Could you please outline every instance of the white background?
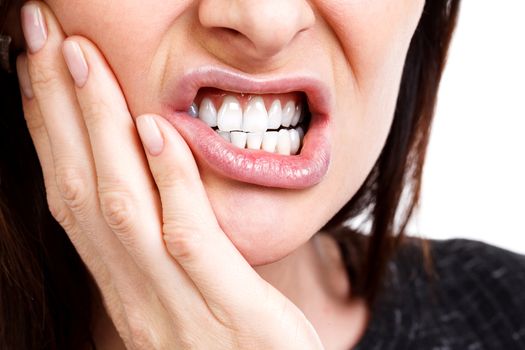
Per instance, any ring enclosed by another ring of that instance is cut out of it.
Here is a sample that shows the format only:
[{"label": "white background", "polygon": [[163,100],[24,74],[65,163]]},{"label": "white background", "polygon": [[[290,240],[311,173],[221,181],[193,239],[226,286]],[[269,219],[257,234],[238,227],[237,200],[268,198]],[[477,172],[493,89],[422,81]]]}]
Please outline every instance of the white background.
[{"label": "white background", "polygon": [[442,83],[423,181],[422,205],[411,230],[420,236],[440,239],[462,237],[483,241],[525,254],[525,20],[525,0],[507,0],[494,2],[490,0],[465,0],[462,5],[456,34],[452,43],[448,64]]}]

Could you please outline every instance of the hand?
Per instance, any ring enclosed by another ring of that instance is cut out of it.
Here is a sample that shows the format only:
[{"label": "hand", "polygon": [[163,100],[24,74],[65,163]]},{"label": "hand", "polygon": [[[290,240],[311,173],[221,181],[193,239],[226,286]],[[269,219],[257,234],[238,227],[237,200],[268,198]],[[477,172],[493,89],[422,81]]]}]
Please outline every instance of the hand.
[{"label": "hand", "polygon": [[[146,115],[137,118],[135,127],[124,97],[110,68],[94,44],[81,36],[66,38],[50,9],[42,2],[30,2],[23,11],[23,17],[33,16],[38,5],[47,25],[47,36],[39,38],[37,30],[24,29],[30,53],[18,57],[17,66],[22,90],[24,113],[43,171],[49,207],[53,216],[65,230],[96,281],[103,297],[105,306],[128,349],[322,349],[321,342],[313,327],[298,308],[259,276],[236,249],[220,227],[209,202],[190,149],[172,125],[160,116]],[[144,149],[137,131],[137,127],[144,143]]]}]

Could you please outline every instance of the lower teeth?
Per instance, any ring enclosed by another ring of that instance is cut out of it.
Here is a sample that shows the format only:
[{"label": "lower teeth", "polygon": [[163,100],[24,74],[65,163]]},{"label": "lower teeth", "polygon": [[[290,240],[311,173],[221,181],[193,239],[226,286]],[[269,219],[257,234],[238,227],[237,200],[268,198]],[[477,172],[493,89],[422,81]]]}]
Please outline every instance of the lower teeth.
[{"label": "lower teeth", "polygon": [[294,155],[298,154],[302,145],[304,137],[304,131],[302,127],[298,126],[299,127],[289,129],[283,128],[277,131],[255,132],[251,132],[235,131],[229,132],[217,130],[218,135],[235,146],[242,149],[263,150],[272,153],[277,153],[283,155]]}]

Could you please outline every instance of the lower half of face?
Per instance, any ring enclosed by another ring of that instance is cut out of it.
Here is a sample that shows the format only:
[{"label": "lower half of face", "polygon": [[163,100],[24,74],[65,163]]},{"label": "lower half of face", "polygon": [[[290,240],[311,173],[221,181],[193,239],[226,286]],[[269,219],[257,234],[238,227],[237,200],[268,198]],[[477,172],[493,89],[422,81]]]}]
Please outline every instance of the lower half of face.
[{"label": "lower half of face", "polygon": [[[84,35],[95,42],[105,56],[120,83],[133,116],[148,113],[178,116],[170,120],[181,132],[194,152],[208,196],[221,227],[251,264],[258,265],[273,262],[287,255],[311,238],[357,191],[368,175],[383,148],[391,124],[406,52],[422,11],[423,1],[388,0],[326,1],[291,0],[287,1],[215,1],[113,0],[110,5],[100,0],[72,4],[66,0],[47,0],[67,33]],[[253,173],[255,164],[266,164],[270,169],[288,166],[301,173],[301,167],[309,167],[320,152],[330,157],[313,176],[286,177],[277,171]],[[321,118],[326,126],[322,133],[326,142],[319,142],[320,127],[316,126]],[[235,164],[231,159],[249,159],[251,163]],[[217,152],[210,156],[209,144]]]}]

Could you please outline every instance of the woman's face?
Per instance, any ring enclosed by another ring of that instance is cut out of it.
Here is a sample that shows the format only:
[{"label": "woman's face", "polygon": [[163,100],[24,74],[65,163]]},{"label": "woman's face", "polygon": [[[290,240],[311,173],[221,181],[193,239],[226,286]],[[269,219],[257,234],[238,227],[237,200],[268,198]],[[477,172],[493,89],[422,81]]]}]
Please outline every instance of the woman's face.
[{"label": "woman's face", "polygon": [[[235,156],[241,153],[256,162],[258,158],[268,160],[269,167],[286,165],[297,168],[314,164],[312,174],[290,179],[277,177],[272,170],[249,177],[249,170],[234,162],[222,169],[221,159],[212,161],[203,144],[218,144],[219,153],[232,148],[216,136],[171,119],[190,145],[199,166],[203,182],[221,227],[253,266],[268,263],[284,257],[309,239],[354,195],[369,173],[384,144],[391,124],[406,52],[422,11],[424,0],[237,0],[111,0],[72,1],[68,0],[47,0],[67,35],[82,35],[93,41],[105,56],[119,82],[134,117],[144,113],[189,117],[180,113],[196,101],[198,105],[209,96],[216,110],[223,110],[222,128],[228,131],[228,124],[235,124],[235,103],[228,105],[224,100],[224,95],[231,95],[239,101],[245,117],[249,108],[265,115],[277,99],[283,108],[288,101],[299,101],[307,95],[312,123],[327,122],[323,132],[307,130],[303,148],[318,156],[275,156],[247,150],[226,153]],[[277,136],[279,150],[287,151],[286,131]],[[204,73],[198,83],[184,75],[191,71]],[[261,92],[266,110],[262,111],[255,92]],[[215,74],[214,69],[234,73],[233,78]],[[262,142],[272,149],[272,135]],[[239,75],[248,78],[248,83],[235,80]],[[325,132],[326,140],[312,134]],[[314,98],[316,94],[324,95],[323,102]],[[256,124],[261,120],[254,117],[248,124]],[[234,134],[222,134],[232,140]],[[259,143],[255,134],[252,143]]]}]

